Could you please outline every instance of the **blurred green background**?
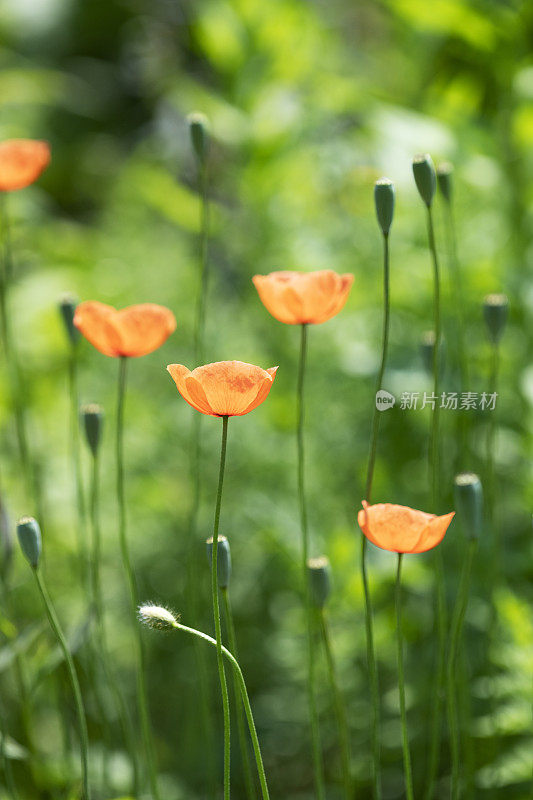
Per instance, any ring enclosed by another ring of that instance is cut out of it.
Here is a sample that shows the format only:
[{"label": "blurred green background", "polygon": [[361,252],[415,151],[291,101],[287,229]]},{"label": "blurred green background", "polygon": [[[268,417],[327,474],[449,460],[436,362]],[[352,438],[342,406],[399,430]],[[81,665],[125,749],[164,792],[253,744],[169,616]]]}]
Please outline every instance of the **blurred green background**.
[{"label": "blurred green background", "polygon": [[[280,368],[270,396],[253,414],[231,420],[221,531],[231,539],[234,569],[232,593],[240,652],[260,735],[273,799],[302,800],[313,796],[305,689],[305,631],[300,601],[299,530],[296,497],[295,396],[299,330],[274,321],[260,303],[250,277],[278,269],[332,269],[356,276],[349,301],[337,318],[310,330],[307,394],[307,476],[313,554],[327,553],[333,565],[334,588],[328,612],[350,726],[358,797],[370,797],[370,719],[356,512],[363,496],[374,387],[380,352],[382,285],[381,241],[373,210],[373,181],[385,174],[396,183],[397,209],[391,237],[392,325],[386,388],[395,393],[431,390],[418,345],[432,318],[432,272],[427,250],[424,211],[411,176],[411,156],[423,151],[455,165],[455,208],[463,281],[471,391],[488,390],[489,353],[480,309],[485,293],[505,291],[512,314],[503,343],[497,418],[497,520],[503,535],[497,635],[487,653],[491,589],[487,580],[488,545],[482,541],[466,623],[462,667],[467,673],[469,733],[461,746],[469,797],[529,798],[533,771],[532,472],[532,279],[533,5],[525,0],[357,0],[2,0],[0,7],[0,137],[46,138],[52,146],[52,164],[35,186],[9,197],[16,267],[12,304],[17,345],[26,381],[31,443],[41,476],[46,577],[77,656],[89,716],[95,787],[104,743],[87,670],[86,595],[80,580],[73,479],[69,457],[67,342],[56,307],[63,292],[120,306],[149,301],[169,306],[179,327],[162,349],[131,363],[126,432],[128,510],[133,556],[142,598],[169,605],[188,623],[212,632],[204,538],[211,534],[221,423],[205,417],[202,427],[202,504],[198,540],[191,545],[198,564],[198,618],[188,615],[185,590],[190,505],[189,442],[193,414],[164,370],[168,362],[192,364],[192,333],[199,276],[196,172],[186,124],[186,114],[199,109],[211,119],[209,177],[212,217],[206,360],[237,359]],[[56,706],[69,709],[69,689],[27,566],[14,548],[12,608],[1,620],[0,683],[17,783],[24,798],[68,798],[76,768],[76,729],[63,726]],[[146,633],[150,700],[164,800],[207,798],[209,749],[200,720],[194,649],[187,638]],[[134,683],[126,589],[118,550],[113,457],[116,362],[81,343],[80,399],[102,403],[107,413],[103,460],[104,581],[109,638],[122,683],[133,699]],[[431,554],[405,559],[408,707],[416,793],[419,797],[426,770],[429,700],[435,661]],[[397,404],[383,419],[373,497],[428,510],[428,411],[401,411]],[[393,618],[394,555],[370,548],[382,701],[384,798],[403,797]],[[488,416],[471,411],[469,463],[458,463],[453,412],[442,413],[442,512],[452,508],[452,477],[461,468],[484,472]],[[24,497],[4,369],[0,396],[2,501],[11,522],[31,509]],[[37,777],[29,770],[12,667],[15,646],[24,648],[38,751]],[[436,208],[447,344],[444,388],[460,390],[453,349],[454,313],[441,203]],[[329,799],[339,798],[339,759],[331,700],[320,659],[320,702]],[[449,604],[454,600],[466,540],[455,522],[443,543]],[[128,764],[119,735],[112,744],[113,797],[127,793]],[[213,716],[221,744],[221,717],[215,661],[208,652]],[[444,731],[438,797],[448,796],[448,748]],[[238,746],[233,759],[234,797],[244,797]],[[214,756],[220,777],[222,753],[219,745]],[[3,562],[6,569],[9,547],[4,535]]]}]

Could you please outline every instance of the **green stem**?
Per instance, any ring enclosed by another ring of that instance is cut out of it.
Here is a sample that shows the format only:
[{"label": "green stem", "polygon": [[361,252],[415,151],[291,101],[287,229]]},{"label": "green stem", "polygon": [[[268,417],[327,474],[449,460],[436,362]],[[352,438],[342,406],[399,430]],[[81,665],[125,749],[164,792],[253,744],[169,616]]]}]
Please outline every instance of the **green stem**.
[{"label": "green stem", "polygon": [[[249,756],[244,723],[243,709],[238,697],[239,693],[239,688],[236,676],[234,675],[234,689],[236,708],[237,723],[244,777],[246,795],[250,800],[254,800],[256,796],[249,760]],[[223,597],[227,629],[228,634],[229,648],[237,660],[239,659],[236,639],[235,628],[230,598],[228,589],[225,587],[220,589]]]},{"label": "green stem", "polygon": [[75,480],[77,515],[78,557],[83,585],[86,585],[87,576],[85,571],[88,559],[87,554],[85,524],[86,526],[86,513],[81,464],[80,441],[78,374],[78,349],[74,343],[71,347],[69,362],[69,391],[71,406],[71,449],[72,469]]},{"label": "green stem", "polygon": [[213,531],[212,562],[212,593],[214,624],[216,637],[217,655],[217,660],[223,707],[224,729],[224,800],[229,800],[230,796],[230,713],[229,698],[223,659],[220,612],[218,593],[218,575],[217,571],[218,537],[227,444],[228,415],[223,415],[222,420],[222,436],[219,475]]},{"label": "green stem", "polygon": [[11,328],[11,320],[9,304],[9,295],[12,282],[13,269],[9,218],[5,193],[0,192],[0,207],[3,236],[4,251],[0,273],[0,328],[2,336],[9,381],[9,389],[14,412],[18,451],[24,477],[26,491],[28,502],[32,501],[35,505],[37,501],[37,493],[35,479],[33,472],[28,441],[25,407],[25,394],[22,382],[22,377],[16,349],[14,345]]},{"label": "green stem", "polygon": [[307,563],[309,556],[309,534],[305,493],[304,466],[305,459],[304,452],[304,391],[307,348],[307,325],[302,323],[297,391],[297,437],[298,459],[298,489],[301,527],[302,535],[302,569],[306,609],[307,623],[308,687],[308,700],[311,728],[314,772],[315,784],[318,800],[325,800],[325,791],[319,728],[319,722],[316,698],[314,645],[313,634],[313,610],[311,602]]},{"label": "green stem", "polygon": [[[361,569],[365,606],[365,618],[367,661],[373,709],[372,728],[373,776],[373,794],[374,800],[378,800],[381,796],[380,763],[380,723],[378,671],[374,643],[372,602],[369,587],[367,567],[367,538],[361,534]],[[383,275],[384,303],[381,361],[376,383],[375,396],[382,388],[387,360],[390,323],[390,263],[388,234],[383,235],[383,245],[384,269]],[[374,404],[371,441],[367,472],[365,499],[370,505],[371,499],[381,415],[377,408],[374,396]]]},{"label": "green stem", "polygon": [[142,636],[137,623],[137,588],[128,545],[124,476],[123,434],[124,426],[124,409],[126,385],[127,358],[121,356],[119,363],[116,440],[117,494],[119,512],[119,537],[122,559],[129,589],[131,622],[135,632],[136,666],[136,683],[137,699],[142,736],[149,776],[150,786],[153,800],[160,800],[153,748],[152,735],[148,711],[148,703],[145,677],[146,673],[144,649]]},{"label": "green stem", "polygon": [[[444,571],[441,552],[437,550],[434,555],[436,606],[436,624],[438,644],[436,679],[434,684],[431,708],[431,729],[429,747],[429,761],[426,800],[433,800],[434,787],[439,765],[439,760],[442,720],[442,700],[445,678],[446,636],[446,608]],[[432,209],[429,204],[427,211],[428,244],[433,264],[434,290],[434,328],[435,340],[433,354],[433,394],[435,398],[435,404],[432,412],[429,451],[429,469],[431,485],[432,511],[438,514],[440,457],[439,446],[439,416],[440,399],[439,395],[440,373],[441,320],[440,309],[440,278],[438,257],[435,240]]]},{"label": "green stem", "polygon": [[99,506],[99,457],[97,453],[92,458],[92,469],[90,495],[91,544],[91,553],[90,566],[92,603],[96,625],[96,637],[98,654],[103,667],[106,681],[114,697],[119,716],[121,729],[129,752],[133,770],[134,782],[134,792],[137,797],[140,790],[140,774],[135,736],[131,719],[128,712],[109,659],[109,651],[105,629],[105,617],[103,596],[100,571],[101,557],[101,536]]},{"label": "green stem", "polygon": [[457,651],[461,640],[462,629],[467,606],[470,577],[473,560],[477,547],[477,540],[472,539],[469,543],[466,559],[463,566],[456,602],[452,617],[447,667],[447,703],[450,734],[450,740],[452,767],[451,800],[459,800],[459,781],[460,769],[459,730],[457,710],[455,671]]},{"label": "green stem", "polygon": [[[269,800],[269,794],[260,746],[245,681],[240,667],[237,660],[227,648],[222,645],[220,650],[226,658],[231,664],[237,678],[240,692],[246,715],[250,734],[252,741],[261,790],[263,800]],[[204,633],[176,622],[173,626],[176,629],[186,632],[207,642],[219,650],[218,645],[216,640]],[[215,549],[213,545],[213,554]]]},{"label": "green stem", "polygon": [[405,695],[405,687],[403,653],[402,616],[401,593],[401,583],[402,553],[398,553],[397,575],[396,582],[396,616],[397,638],[398,683],[402,734],[402,740],[405,780],[406,794],[407,800],[414,800],[411,763],[407,726]]},{"label": "green stem", "polygon": [[7,788],[12,800],[18,800],[19,797],[14,779],[12,770],[11,761],[6,751],[7,739],[7,727],[4,715],[4,709],[0,707],[0,735],[1,739],[0,744],[0,761],[2,764]]},{"label": "green stem", "polygon": [[[197,542],[198,522],[201,494],[201,431],[202,415],[196,413],[192,416],[190,471],[193,490],[189,524],[188,555],[187,605],[192,618],[196,618],[198,605],[198,559]],[[200,214],[199,254],[200,276],[197,299],[193,339],[194,343],[194,361],[196,367],[204,362],[205,312],[207,299],[208,279],[209,202],[207,190],[207,167],[203,160],[199,159],[197,164],[198,172],[198,190],[201,197]],[[216,778],[214,752],[215,742],[212,716],[210,706],[210,689],[205,658],[205,652],[196,638],[193,643],[200,695],[200,706],[202,718],[202,737],[207,746],[205,747],[211,799],[216,797]]]},{"label": "green stem", "polygon": [[52,603],[41,575],[38,569],[33,569],[34,574],[39,591],[41,595],[49,623],[57,639],[64,657],[74,696],[80,739],[82,778],[82,800],[90,800],[91,795],[89,786],[88,771],[88,735],[84,708],[78,678],[70,652]]},{"label": "green stem", "polygon": [[320,609],[320,624],[326,657],[329,679],[334,702],[338,728],[341,757],[343,780],[346,800],[353,800],[352,785],[350,770],[351,757],[350,752],[350,743],[349,732],[345,710],[345,706],[338,683],[336,667],[326,617],[323,609]]}]

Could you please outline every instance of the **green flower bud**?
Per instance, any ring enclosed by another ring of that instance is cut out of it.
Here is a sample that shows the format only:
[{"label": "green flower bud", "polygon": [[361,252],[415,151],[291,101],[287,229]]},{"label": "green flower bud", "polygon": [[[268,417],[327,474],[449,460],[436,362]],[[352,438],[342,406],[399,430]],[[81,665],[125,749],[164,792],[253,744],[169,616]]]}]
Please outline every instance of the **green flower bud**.
[{"label": "green flower bud", "polygon": [[140,621],[144,624],[153,629],[169,631],[176,627],[177,621],[176,617],[168,609],[152,604],[146,604],[138,608],[138,616]]},{"label": "green flower bud", "polygon": [[502,338],[506,324],[508,315],[509,303],[508,298],[502,294],[492,294],[485,297],[483,305],[483,312],[489,338],[494,345],[497,345]]},{"label": "green flower bud", "polygon": [[415,156],[412,163],[412,167],[416,185],[420,195],[427,207],[431,207],[436,188],[436,175],[434,165],[430,155],[424,154]]},{"label": "green flower bud", "polygon": [[382,178],[375,183],[374,190],[374,199],[377,219],[384,236],[388,235],[393,219],[395,199],[395,188],[393,183],[387,178]]},{"label": "green flower bud", "polygon": [[73,323],[75,313],[78,302],[76,297],[72,295],[64,295],[59,302],[58,308],[64,324],[65,329],[71,345],[76,345],[80,337],[80,333]]},{"label": "green flower bud", "polygon": [[87,442],[93,456],[97,455],[99,445],[102,433],[104,418],[104,412],[102,407],[97,404],[89,404],[81,407],[80,412]]},{"label": "green flower bud", "polygon": [[477,475],[473,473],[461,473],[456,476],[454,480],[454,494],[456,511],[466,534],[471,539],[477,539],[482,531],[483,521],[483,493],[481,481]]},{"label": "green flower bud", "polygon": [[453,165],[448,162],[442,162],[437,168],[437,181],[439,189],[446,202],[450,203],[452,198],[453,184]]},{"label": "green flower bud", "polygon": [[313,605],[321,610],[324,607],[331,591],[330,572],[329,560],[324,556],[308,559],[307,563],[311,600]]},{"label": "green flower bud", "polygon": [[[217,575],[219,587],[223,589],[229,586],[231,575],[231,555],[229,542],[225,536],[218,535],[217,560]],[[207,549],[207,554],[209,565],[212,566],[213,536],[206,541]]]},{"label": "green flower bud", "polygon": [[192,112],[187,118],[192,145],[197,157],[200,161],[204,162],[207,156],[209,144],[209,125],[207,117],[203,114],[198,112]]},{"label": "green flower bud", "polygon": [[41,533],[39,525],[35,519],[31,517],[22,517],[17,524],[17,535],[22,551],[32,568],[36,569],[38,566],[42,549],[42,544]]}]

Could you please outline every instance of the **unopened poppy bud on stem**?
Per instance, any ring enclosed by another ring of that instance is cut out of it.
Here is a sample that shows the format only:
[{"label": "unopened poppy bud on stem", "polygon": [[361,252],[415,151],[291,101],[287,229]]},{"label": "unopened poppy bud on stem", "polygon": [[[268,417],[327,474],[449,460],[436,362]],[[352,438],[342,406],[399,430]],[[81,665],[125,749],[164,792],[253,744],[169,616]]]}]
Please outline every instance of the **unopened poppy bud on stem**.
[{"label": "unopened poppy bud on stem", "polygon": [[388,236],[392,222],[394,213],[395,195],[395,191],[394,184],[386,177],[380,179],[375,183],[374,190],[374,199],[377,219],[384,236]]},{"label": "unopened poppy bud on stem", "polygon": [[442,162],[437,168],[437,181],[439,189],[446,202],[450,203],[452,198],[453,184],[453,165],[448,162]]},{"label": "unopened poppy bud on stem", "polygon": [[192,112],[187,118],[192,145],[198,159],[203,162],[206,158],[209,145],[209,125],[207,117],[203,114],[199,112]]},{"label": "unopened poppy bud on stem", "polygon": [[[231,563],[231,555],[229,542],[225,536],[218,535],[217,560],[217,572],[218,584],[221,589],[228,588],[230,581],[232,568]],[[206,542],[208,560],[210,567],[212,564],[213,537],[210,537]]]},{"label": "unopened poppy bud on stem", "polygon": [[482,531],[483,519],[483,494],[482,485],[479,477],[473,473],[459,473],[454,480],[454,495],[456,511],[466,534],[470,539],[477,539]]},{"label": "unopened poppy bud on stem", "polygon": [[429,154],[416,155],[412,163],[413,174],[417,188],[421,197],[428,208],[431,206],[434,196],[436,188],[436,175],[433,162]]},{"label": "unopened poppy bud on stem", "polygon": [[42,542],[41,533],[39,525],[35,519],[31,517],[22,517],[17,524],[17,534],[20,545],[24,555],[32,568],[36,570],[39,564],[42,549]]},{"label": "unopened poppy bud on stem", "polygon": [[74,317],[78,303],[77,299],[74,295],[66,294],[60,299],[58,307],[64,324],[65,329],[71,345],[76,345],[80,338],[80,334],[74,323]]},{"label": "unopened poppy bud on stem", "polygon": [[502,294],[492,294],[485,297],[483,307],[484,317],[488,332],[489,338],[494,345],[498,344],[503,335],[507,321],[509,304],[508,298]]},{"label": "unopened poppy bud on stem", "polygon": [[104,419],[104,412],[102,407],[97,404],[89,404],[81,407],[80,412],[87,442],[93,456],[97,455],[103,427]]},{"label": "unopened poppy bud on stem", "polygon": [[139,607],[138,612],[139,620],[144,624],[153,629],[170,631],[175,628],[177,624],[177,620],[173,613],[163,607],[152,604],[147,604]]},{"label": "unopened poppy bud on stem", "polygon": [[308,559],[307,563],[310,586],[311,601],[315,607],[322,609],[325,605],[329,597],[331,589],[330,570],[329,560],[324,556]]}]

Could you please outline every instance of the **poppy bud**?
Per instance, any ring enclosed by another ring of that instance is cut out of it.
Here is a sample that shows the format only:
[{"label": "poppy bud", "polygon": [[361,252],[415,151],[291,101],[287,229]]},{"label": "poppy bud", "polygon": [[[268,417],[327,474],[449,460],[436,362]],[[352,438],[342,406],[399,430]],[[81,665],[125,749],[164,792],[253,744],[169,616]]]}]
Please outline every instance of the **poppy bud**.
[{"label": "poppy bud", "polygon": [[412,163],[412,167],[416,185],[420,195],[428,208],[431,206],[436,188],[436,175],[433,162],[429,154],[416,155]]},{"label": "poppy bud", "polygon": [[79,330],[75,327],[73,322],[76,309],[78,302],[75,296],[68,294],[62,297],[59,303],[58,308],[64,324],[65,329],[71,345],[76,345],[80,336]]},{"label": "poppy bud", "polygon": [[[220,588],[224,589],[229,586],[231,574],[231,555],[229,542],[225,536],[218,535],[217,560],[217,572],[218,584]],[[212,563],[213,536],[206,541],[207,549],[207,555],[210,567]]]},{"label": "poppy bud", "polygon": [[138,616],[140,621],[144,624],[153,629],[170,631],[177,625],[177,618],[166,608],[150,604],[146,604],[138,608]]},{"label": "poppy bud", "polygon": [[377,219],[384,236],[388,235],[393,219],[395,199],[395,188],[393,183],[387,178],[382,178],[375,183],[374,190],[374,199]]},{"label": "poppy bud", "polygon": [[307,563],[310,586],[311,601],[315,607],[322,609],[325,605],[331,590],[329,560],[324,556],[308,559]]},{"label": "poppy bud", "polygon": [[187,118],[192,145],[198,159],[203,163],[206,159],[209,143],[209,125],[207,117],[203,114],[198,112],[192,112]]},{"label": "poppy bud", "polygon": [[437,168],[437,181],[439,189],[446,202],[450,203],[452,198],[453,182],[453,165],[448,162],[442,162]]},{"label": "poppy bud", "polygon": [[39,525],[35,519],[31,517],[22,517],[17,524],[17,535],[22,551],[32,568],[37,569],[41,555],[42,547],[41,531]]},{"label": "poppy bud", "polygon": [[456,476],[454,480],[454,494],[456,510],[467,536],[472,539],[478,539],[481,532],[483,521],[483,493],[481,481],[477,475],[473,473],[461,473]]},{"label": "poppy bud", "polygon": [[98,449],[103,427],[104,419],[104,412],[102,407],[97,404],[89,404],[81,407],[80,412],[82,418],[86,439],[93,456],[97,455]]},{"label": "poppy bud", "polygon": [[484,317],[488,332],[489,338],[494,345],[497,345],[501,339],[504,331],[507,319],[509,303],[508,298],[502,294],[492,294],[485,297],[483,307]]}]

